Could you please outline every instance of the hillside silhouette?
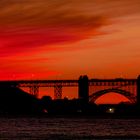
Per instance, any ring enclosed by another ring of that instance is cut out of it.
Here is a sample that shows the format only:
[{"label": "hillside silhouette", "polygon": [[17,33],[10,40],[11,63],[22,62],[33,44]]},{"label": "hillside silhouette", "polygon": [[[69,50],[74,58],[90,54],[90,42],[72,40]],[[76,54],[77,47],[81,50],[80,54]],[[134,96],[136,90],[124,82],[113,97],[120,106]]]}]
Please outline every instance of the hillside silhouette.
[{"label": "hillside silhouette", "polygon": [[14,87],[7,86],[5,87],[0,87],[0,114],[32,114],[39,113],[41,112],[41,108],[39,100],[33,96],[29,94],[18,88]]}]

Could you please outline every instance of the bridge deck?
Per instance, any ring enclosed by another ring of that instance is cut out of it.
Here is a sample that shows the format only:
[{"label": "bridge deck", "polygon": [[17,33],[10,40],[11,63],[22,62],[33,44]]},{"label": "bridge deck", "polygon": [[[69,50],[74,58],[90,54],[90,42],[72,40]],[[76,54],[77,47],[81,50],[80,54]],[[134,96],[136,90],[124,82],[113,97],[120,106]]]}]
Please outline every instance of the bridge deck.
[{"label": "bridge deck", "polygon": [[[45,87],[54,87],[56,85],[61,85],[63,87],[67,87],[78,86],[78,80],[6,80],[4,81],[0,81],[0,85],[8,85],[6,84],[11,85],[16,86],[16,85],[20,87],[28,87],[32,86]],[[122,84],[134,85],[137,81],[137,79],[90,79],[89,82],[89,86],[93,86],[94,85],[96,86],[105,85],[103,86],[108,85],[112,86],[114,85],[118,85],[124,83]]]}]

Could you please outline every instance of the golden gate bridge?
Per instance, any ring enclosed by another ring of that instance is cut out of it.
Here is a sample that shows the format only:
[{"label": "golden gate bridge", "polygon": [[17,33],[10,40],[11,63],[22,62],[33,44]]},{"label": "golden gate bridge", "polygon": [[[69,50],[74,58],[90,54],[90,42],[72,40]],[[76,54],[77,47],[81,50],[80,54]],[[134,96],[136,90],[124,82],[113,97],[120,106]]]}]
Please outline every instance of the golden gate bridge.
[{"label": "golden gate bridge", "polygon": [[132,102],[130,103],[135,103],[139,101],[140,101],[140,76],[137,77],[139,78],[133,79],[124,79],[120,78],[112,79],[90,79],[85,75],[83,76],[79,76],[81,77],[77,80],[20,80],[0,81],[0,86],[3,87],[9,86],[12,87],[25,88],[23,87],[29,88],[29,92],[34,96],[38,97],[39,93],[39,89],[43,87],[50,87],[54,88],[54,98],[57,99],[62,99],[63,89],[63,87],[78,87],[78,98],[81,99],[85,100],[87,102],[94,101],[94,102],[101,96],[110,92],[114,92],[122,95],[129,99]]}]

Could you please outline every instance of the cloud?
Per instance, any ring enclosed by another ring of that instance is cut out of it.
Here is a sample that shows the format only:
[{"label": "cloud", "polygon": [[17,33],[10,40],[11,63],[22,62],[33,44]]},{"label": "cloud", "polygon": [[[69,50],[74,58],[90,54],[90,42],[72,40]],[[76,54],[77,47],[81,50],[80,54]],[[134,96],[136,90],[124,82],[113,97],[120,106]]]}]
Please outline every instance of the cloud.
[{"label": "cloud", "polygon": [[[115,44],[120,43],[120,47],[119,52],[123,50],[124,46],[129,47],[126,43],[122,45],[122,42],[115,39],[122,36],[128,37],[125,30],[125,34],[122,32],[124,28],[129,29],[130,32],[130,26],[136,26],[136,31],[139,31],[135,24],[127,26],[130,22],[139,24],[139,22],[136,22],[137,18],[133,19],[132,17],[137,14],[139,18],[139,13],[140,1],[138,0],[129,1],[129,0],[86,0],[42,0],[0,0],[0,59],[1,69],[0,73],[3,78],[7,79],[13,75],[13,74],[17,74],[17,77],[23,79],[26,77],[31,77],[32,73],[41,74],[36,77],[43,77],[50,75],[57,75],[60,71],[66,75],[74,69],[72,73],[77,73],[82,72],[80,68],[84,67],[87,70],[84,65],[91,65],[95,64],[95,68],[98,72],[98,66],[102,69],[101,67],[101,63],[97,62],[98,63],[96,66],[96,60],[103,61],[109,60],[114,61],[108,56],[103,58],[105,53],[108,52],[110,53],[110,48],[116,48]],[[99,49],[92,49],[101,46],[102,46],[101,51],[102,49],[103,54],[97,51]],[[117,36],[114,35],[114,29],[116,32],[116,25],[118,25]],[[124,17],[127,17],[131,20],[124,20],[123,22]],[[131,45],[132,44],[129,40],[133,40],[128,38],[128,43]],[[100,59],[96,59],[96,55],[99,56]],[[80,62],[75,61],[78,57]],[[97,38],[98,35],[105,35]],[[114,24],[110,26],[105,26],[109,24]],[[64,66],[67,62],[68,67]],[[132,34],[136,34],[136,32],[132,32]],[[91,49],[88,50],[86,49],[90,47]],[[102,66],[103,67],[107,66],[106,64]],[[106,33],[102,33],[103,30]],[[112,33],[107,36],[108,33]],[[83,49],[83,51],[79,51],[79,50]],[[78,50],[78,53],[74,51]],[[54,70],[59,70],[57,72]],[[63,64],[63,60],[65,61]]]},{"label": "cloud", "polygon": [[[0,56],[6,56],[10,54],[12,55],[28,51],[31,51],[42,46],[46,46],[46,50],[52,50],[49,45],[58,44],[67,44],[80,41],[81,40],[87,39],[94,36],[99,35],[99,30],[101,27],[111,23],[109,19],[117,16],[121,16],[132,13],[138,12],[138,7],[140,4],[139,0],[134,0],[131,2],[125,0],[122,2],[121,0],[117,1],[107,0],[101,0],[97,1],[91,0],[61,0],[63,1],[53,0],[49,1],[43,0],[9,0],[1,0],[0,3],[1,8],[0,17]],[[55,50],[57,48],[52,48]]]},{"label": "cloud", "polygon": [[[72,8],[72,4],[68,9],[67,6],[66,1],[61,2],[56,1],[48,2],[42,0],[38,2],[39,1],[35,1],[29,0],[28,2],[24,0],[18,2],[15,0],[11,0],[9,4],[9,2],[4,0],[0,2],[3,6],[0,15],[0,42],[1,42],[0,46],[1,50],[0,52],[0,56],[5,56],[11,54],[16,54],[21,52],[26,51],[46,45],[49,52],[49,45],[57,44],[62,43],[70,43],[84,39],[89,38],[97,29],[106,24],[104,19],[105,18],[99,15],[89,15]],[[60,5],[63,3],[64,2],[64,5]]]}]

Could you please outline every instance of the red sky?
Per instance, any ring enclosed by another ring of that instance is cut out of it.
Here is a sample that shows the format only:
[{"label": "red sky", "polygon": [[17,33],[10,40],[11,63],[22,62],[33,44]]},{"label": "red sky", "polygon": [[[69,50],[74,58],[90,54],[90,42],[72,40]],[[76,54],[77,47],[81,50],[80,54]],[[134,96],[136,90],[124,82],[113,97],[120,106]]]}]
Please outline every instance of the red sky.
[{"label": "red sky", "polygon": [[[91,78],[114,78],[118,77],[131,78],[136,78],[140,72],[140,43],[139,39],[140,35],[140,0],[135,0],[131,1],[125,0],[83,0],[53,0],[49,1],[45,0],[19,0],[21,1],[13,0],[0,0],[0,7],[1,10],[0,15],[0,80],[11,79],[78,79],[79,75],[86,74]],[[111,96],[106,97],[110,100]]]}]

